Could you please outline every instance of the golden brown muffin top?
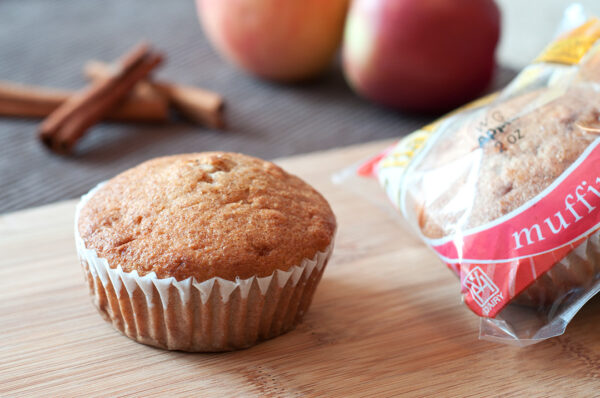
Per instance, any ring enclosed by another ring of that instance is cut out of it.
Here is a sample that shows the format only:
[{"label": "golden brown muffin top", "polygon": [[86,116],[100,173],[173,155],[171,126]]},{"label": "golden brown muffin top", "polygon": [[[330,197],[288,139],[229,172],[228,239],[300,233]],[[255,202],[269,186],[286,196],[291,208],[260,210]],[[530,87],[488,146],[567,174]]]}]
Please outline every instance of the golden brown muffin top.
[{"label": "golden brown muffin top", "polygon": [[336,227],[336,220],[328,203],[318,192],[297,177],[289,174],[273,163],[241,154],[217,152],[209,152],[162,157],[148,161],[113,178],[98,190],[81,209],[78,221],[78,229],[86,248],[93,249],[114,268],[120,265],[125,272],[137,270],[140,276],[155,271],[159,278],[174,277],[179,281],[194,276],[199,282],[218,276],[228,280],[270,275],[277,269],[286,270],[330,246]]}]

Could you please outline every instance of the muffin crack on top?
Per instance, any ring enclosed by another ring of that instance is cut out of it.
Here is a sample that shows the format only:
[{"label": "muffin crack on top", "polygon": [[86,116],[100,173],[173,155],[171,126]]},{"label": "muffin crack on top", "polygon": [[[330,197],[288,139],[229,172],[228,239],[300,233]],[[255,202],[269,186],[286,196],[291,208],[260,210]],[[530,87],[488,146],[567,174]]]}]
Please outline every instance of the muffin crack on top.
[{"label": "muffin crack on top", "polygon": [[219,152],[210,152],[158,158],[144,163],[117,176],[96,191],[80,211],[77,228],[87,248],[93,249],[114,268],[119,266],[126,272],[137,271],[141,276],[153,272],[160,278],[171,277],[182,280],[193,277],[200,281],[216,277],[232,280],[254,276],[262,277],[270,275],[277,269],[286,270],[330,246],[336,226],[335,218],[326,200],[314,189],[297,177],[287,173],[272,163],[245,155]]}]

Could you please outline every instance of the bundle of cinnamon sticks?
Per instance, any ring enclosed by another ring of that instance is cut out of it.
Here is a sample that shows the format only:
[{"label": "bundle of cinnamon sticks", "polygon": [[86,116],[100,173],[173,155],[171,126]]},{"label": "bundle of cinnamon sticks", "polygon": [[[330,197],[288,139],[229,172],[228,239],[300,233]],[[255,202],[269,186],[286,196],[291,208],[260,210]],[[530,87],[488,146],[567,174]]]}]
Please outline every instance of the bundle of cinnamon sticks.
[{"label": "bundle of cinnamon sticks", "polygon": [[70,153],[79,139],[83,136],[90,127],[102,120],[110,120],[140,122],[166,122],[169,117],[169,107],[174,108],[183,116],[192,122],[219,129],[224,128],[223,113],[224,101],[219,94],[194,87],[183,86],[167,82],[154,81],[149,78],[150,73],[163,62],[164,56],[143,42],[124,55],[117,63],[110,65],[97,61],[89,61],[84,68],[85,75],[91,80],[89,85],[80,91],[76,92],[21,85],[0,81],[0,115],[22,117],[46,117],[39,127],[39,137],[44,144],[53,151],[63,154]]}]

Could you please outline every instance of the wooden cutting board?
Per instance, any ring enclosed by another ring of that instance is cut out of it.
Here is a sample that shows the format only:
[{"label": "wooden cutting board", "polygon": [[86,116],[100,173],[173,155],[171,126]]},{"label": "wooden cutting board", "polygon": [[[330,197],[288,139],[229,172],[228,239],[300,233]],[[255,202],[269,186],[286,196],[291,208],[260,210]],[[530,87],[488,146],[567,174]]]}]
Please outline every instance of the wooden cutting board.
[{"label": "wooden cutting board", "polygon": [[[91,303],[76,256],[73,240],[74,200],[16,213],[0,216],[0,396],[171,396],[175,395],[218,396],[427,396],[500,396],[531,397],[600,396],[600,300],[591,301],[570,325],[565,335],[527,348],[517,348],[478,340],[478,320],[460,301],[457,279],[415,238],[409,235],[391,216],[363,197],[330,183],[331,174],[378,151],[390,142],[382,142],[281,160],[280,165],[310,182],[328,198],[339,220],[337,246],[305,321],[293,332],[243,351],[219,354],[194,354],[164,351],[138,344],[114,331],[98,314]],[[359,190],[380,199],[383,194],[373,185]]]}]

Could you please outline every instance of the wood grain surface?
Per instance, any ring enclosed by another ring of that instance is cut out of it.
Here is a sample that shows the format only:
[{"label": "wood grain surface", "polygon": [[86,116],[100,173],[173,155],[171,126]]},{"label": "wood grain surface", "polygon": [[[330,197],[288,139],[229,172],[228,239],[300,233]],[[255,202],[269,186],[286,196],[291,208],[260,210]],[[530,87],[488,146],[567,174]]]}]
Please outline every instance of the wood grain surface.
[{"label": "wood grain surface", "polygon": [[[220,354],[193,354],[165,351],[138,344],[114,331],[96,312],[87,293],[73,243],[74,200],[0,216],[0,396],[241,396],[245,397],[354,396],[452,396],[575,397],[600,395],[600,301],[592,300],[575,319],[565,335],[528,348],[516,348],[478,340],[478,319],[460,302],[458,284],[454,276],[415,238],[410,235],[387,213],[366,199],[331,183],[330,174],[371,154],[388,143],[383,142],[282,160],[278,163],[314,184],[330,201],[339,221],[338,243],[305,321],[292,332],[243,351]],[[382,194],[372,185],[361,190],[380,199]]]}]

